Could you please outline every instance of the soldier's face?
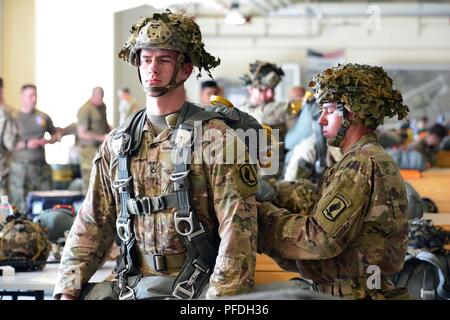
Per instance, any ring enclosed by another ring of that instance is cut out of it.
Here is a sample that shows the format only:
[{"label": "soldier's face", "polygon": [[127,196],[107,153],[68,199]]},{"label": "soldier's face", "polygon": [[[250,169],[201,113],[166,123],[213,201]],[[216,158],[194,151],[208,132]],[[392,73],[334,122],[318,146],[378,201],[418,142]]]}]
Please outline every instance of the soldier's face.
[{"label": "soldier's face", "polygon": [[341,114],[337,110],[337,104],[334,102],[328,102],[321,105],[322,112],[318,121],[323,128],[323,134],[327,140],[328,139],[334,138],[337,134],[341,125],[343,118]]},{"label": "soldier's face", "polygon": [[268,103],[274,101],[275,94],[273,88],[267,87],[263,88],[259,88],[251,87],[250,90],[250,99],[252,103],[257,104]]},{"label": "soldier's face", "polygon": [[[142,49],[141,51],[139,71],[142,79],[142,84],[147,87],[160,87],[168,85],[176,68],[179,53],[173,50],[161,49]],[[177,81],[186,80],[192,71],[192,64],[183,64],[177,75]]]},{"label": "soldier's face", "polygon": [[210,100],[211,96],[216,95],[221,95],[221,91],[220,88],[216,87],[205,87],[201,92],[201,103],[204,104],[210,104]]},{"label": "soldier's face", "polygon": [[33,108],[35,107],[37,100],[37,94],[35,89],[33,88],[28,88],[24,90],[23,90],[20,96],[20,99],[22,106],[28,109]]}]

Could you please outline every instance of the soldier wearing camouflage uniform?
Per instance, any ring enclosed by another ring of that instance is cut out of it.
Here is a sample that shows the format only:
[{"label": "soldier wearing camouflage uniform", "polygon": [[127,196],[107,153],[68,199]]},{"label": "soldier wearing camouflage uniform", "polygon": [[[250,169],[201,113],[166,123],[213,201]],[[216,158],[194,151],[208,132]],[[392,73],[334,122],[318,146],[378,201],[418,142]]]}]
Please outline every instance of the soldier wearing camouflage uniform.
[{"label": "soldier wearing camouflage uniform", "polygon": [[[297,269],[301,276],[313,280],[316,291],[349,299],[371,299],[398,298],[407,294],[404,290],[396,289],[387,278],[402,269],[406,251],[408,218],[405,186],[397,166],[380,145],[374,131],[386,116],[404,118],[409,110],[403,103],[401,93],[392,88],[392,81],[380,67],[354,64],[347,64],[325,70],[310,83],[322,111],[319,121],[329,145],[341,147],[344,157],[326,171],[319,193],[319,200],[309,217],[291,214],[283,210],[259,212],[259,249],[283,263],[290,262],[293,269]],[[370,278],[369,265],[380,269],[380,277]]]},{"label": "soldier wearing camouflage uniform", "polygon": [[103,89],[100,87],[95,87],[92,92],[92,96],[80,109],[77,115],[78,119],[77,126],[78,142],[80,146],[80,156],[81,176],[83,180],[82,190],[85,195],[87,192],[91,170],[91,164],[98,148],[105,138],[107,133],[111,130],[107,122],[106,111],[106,107],[103,101],[104,93]]},{"label": "soldier wearing camouflage uniform", "polygon": [[[133,183],[133,192],[137,197],[156,197],[173,193],[172,175],[175,166],[170,156],[175,147],[171,139],[176,125],[183,112],[194,105],[186,101],[183,84],[191,74],[194,66],[207,71],[221,63],[205,51],[199,27],[191,18],[166,11],[141,19],[131,28],[131,36],[118,55],[138,69],[141,83],[147,96],[145,125],[141,144],[135,156],[130,157],[129,165]],[[209,287],[201,295],[209,299],[249,292],[253,286],[256,255],[257,209],[254,195],[258,187],[256,175],[236,163],[224,164],[214,159],[210,162],[192,163],[189,174],[193,204],[199,220],[220,240],[214,270],[209,280]],[[118,130],[113,130],[106,138],[94,160],[88,193],[71,230],[64,249],[54,294],[55,298],[72,299],[80,297],[80,288],[73,285],[73,270],[78,270],[81,285],[85,284],[99,267],[116,234],[116,220],[121,213],[119,193],[114,183],[118,176],[118,146],[113,137]],[[137,215],[133,222],[136,240],[134,247],[140,260],[139,271],[143,276],[137,286],[144,281],[150,281],[149,287],[145,289],[146,293],[153,292],[155,287],[165,282],[160,291],[170,296],[173,281],[187,257],[186,247],[175,228],[174,215],[176,207],[145,215]],[[204,135],[201,147],[193,153],[206,153],[208,145],[219,154],[225,153],[228,147],[240,143],[235,134],[229,134],[221,148],[217,148],[221,141]],[[203,122],[203,133],[212,130],[222,133],[229,128],[222,120],[214,119]],[[155,271],[154,257],[163,258],[166,263],[166,269]],[[102,299],[95,292],[100,283],[83,299]],[[139,299],[139,288],[135,298]]]},{"label": "soldier wearing camouflage uniform", "polygon": [[[45,157],[45,145],[48,143],[52,144],[60,140],[60,131],[55,128],[51,119],[47,114],[36,109],[37,95],[36,86],[29,84],[22,86],[20,98],[21,102],[21,108],[15,119],[18,125],[19,133],[19,137],[12,155],[10,176],[15,178],[9,180],[9,186],[12,204],[16,206],[20,212],[25,212],[26,208],[26,197],[29,191],[46,190],[52,190],[52,169],[47,163]],[[43,137],[47,131],[52,137],[48,140]]]},{"label": "soldier wearing camouflage uniform", "polygon": [[6,105],[3,96],[3,80],[4,79],[0,78],[0,195],[8,195],[8,188],[9,166],[9,162],[10,152],[13,150],[17,140],[17,125],[12,117],[8,107]]},{"label": "soldier wearing camouflage uniform", "polygon": [[[297,117],[297,112],[294,112],[290,102],[284,101],[275,102],[275,88],[281,81],[284,74],[283,70],[272,63],[257,60],[249,65],[249,73],[242,76],[243,83],[247,88],[249,94],[249,98],[243,105],[239,106],[239,109],[251,115],[263,125],[267,125],[274,129],[278,130],[279,140],[283,143],[289,124]],[[284,161],[284,146],[281,146],[279,151],[280,171],[281,174]]]}]

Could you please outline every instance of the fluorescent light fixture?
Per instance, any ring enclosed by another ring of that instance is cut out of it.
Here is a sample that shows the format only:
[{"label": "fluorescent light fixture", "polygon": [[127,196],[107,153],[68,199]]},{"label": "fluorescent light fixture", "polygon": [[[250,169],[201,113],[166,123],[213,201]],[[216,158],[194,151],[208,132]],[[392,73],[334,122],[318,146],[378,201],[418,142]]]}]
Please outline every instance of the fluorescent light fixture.
[{"label": "fluorescent light fixture", "polygon": [[239,3],[234,1],[231,5],[231,7],[225,17],[225,22],[226,24],[235,25],[240,25],[245,24],[246,20],[242,13],[240,12],[239,7]]}]

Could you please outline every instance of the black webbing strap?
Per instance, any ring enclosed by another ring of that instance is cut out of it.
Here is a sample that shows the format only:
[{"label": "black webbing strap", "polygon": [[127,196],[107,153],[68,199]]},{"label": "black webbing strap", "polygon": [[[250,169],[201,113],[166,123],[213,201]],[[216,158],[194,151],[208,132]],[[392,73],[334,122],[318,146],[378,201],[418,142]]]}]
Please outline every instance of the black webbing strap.
[{"label": "black webbing strap", "polygon": [[129,212],[127,206],[128,202],[133,195],[132,178],[129,169],[129,157],[138,150],[141,142],[143,129],[146,117],[145,109],[136,113],[131,117],[127,121],[118,131],[113,139],[121,139],[118,157],[118,162],[117,179],[113,182],[113,186],[119,194],[120,211],[116,223],[116,227],[118,236],[121,240],[121,255],[117,262],[116,268],[117,272],[118,285],[120,290],[119,300],[131,300],[136,298],[133,289],[134,285],[128,286],[128,276],[134,274],[140,274],[139,269],[134,266],[133,261],[134,246],[136,238],[134,232],[133,217]]},{"label": "black webbing strap", "polygon": [[[198,220],[193,203],[189,180],[189,165],[191,161],[191,156],[194,134],[194,121],[200,121],[204,120],[203,115],[208,116],[202,112],[196,114],[180,125],[172,137],[177,155],[173,173],[171,177],[178,202],[178,208],[174,215],[175,228],[182,237],[184,243],[187,249],[187,259],[174,282],[173,289],[173,295],[178,298],[183,299],[190,299],[197,298],[201,293],[214,269],[215,262],[217,255],[217,250],[213,245],[212,238],[205,227]],[[216,117],[214,114],[211,119]]]},{"label": "black webbing strap", "polygon": [[117,219],[116,226],[118,235],[121,240],[121,252],[122,254],[117,264],[117,269],[118,285],[120,290],[119,299],[122,300],[130,300],[135,299],[134,291],[132,286],[128,286],[128,277],[132,272],[136,273],[138,271],[133,264],[132,253],[133,247],[136,239],[135,237],[133,223],[133,217],[128,212],[127,203],[130,198],[132,177],[128,173],[128,157],[122,153],[118,159],[118,178],[114,183],[114,187],[118,189],[120,200],[120,214]]},{"label": "black webbing strap", "polygon": [[178,206],[177,197],[175,193],[171,194],[156,197],[142,197],[132,198],[128,200],[127,205],[128,212],[133,215],[148,215],[162,211],[167,209],[176,207]]},{"label": "black webbing strap", "polygon": [[403,269],[397,274],[395,284],[397,288],[405,288],[411,276],[414,269],[418,264],[418,260],[413,257],[414,256],[408,255],[407,255],[405,259],[405,261]]}]

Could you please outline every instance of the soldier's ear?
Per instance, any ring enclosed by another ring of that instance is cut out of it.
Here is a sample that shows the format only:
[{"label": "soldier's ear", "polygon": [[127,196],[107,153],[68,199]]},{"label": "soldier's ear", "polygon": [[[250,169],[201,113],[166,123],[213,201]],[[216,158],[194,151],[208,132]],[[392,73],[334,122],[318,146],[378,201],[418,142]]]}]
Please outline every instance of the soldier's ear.
[{"label": "soldier's ear", "polygon": [[191,63],[183,63],[182,68],[181,66],[181,71],[182,79],[185,80],[189,78],[192,73],[193,69],[193,64]]}]

